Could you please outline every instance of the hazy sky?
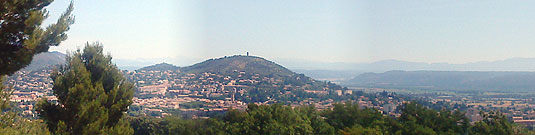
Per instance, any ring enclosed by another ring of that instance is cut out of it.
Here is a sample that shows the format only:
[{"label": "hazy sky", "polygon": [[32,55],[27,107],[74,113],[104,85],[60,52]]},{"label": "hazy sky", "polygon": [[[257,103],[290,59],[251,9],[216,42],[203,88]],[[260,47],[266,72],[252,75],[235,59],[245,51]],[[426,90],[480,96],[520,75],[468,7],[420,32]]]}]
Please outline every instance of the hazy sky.
[{"label": "hazy sky", "polygon": [[[251,54],[273,59],[298,59],[327,62],[366,62],[389,59],[394,59],[421,62],[437,62],[460,63],[499,60],[515,57],[535,57],[535,7],[535,1],[491,1],[487,0],[455,1],[419,1],[414,0],[392,1],[373,0],[367,1],[350,0],[346,1],[280,0],[261,1],[253,0],[218,0],[210,1],[194,0],[188,1],[166,0],[75,0],[75,10],[76,22],[72,25],[67,41],[50,50],[63,52],[81,47],[87,42],[99,41],[103,43],[106,51],[119,59],[142,59],[161,58],[184,59],[204,59],[236,54],[244,54],[248,50]],[[50,7],[50,21],[54,21],[67,6],[70,1],[56,0]]]}]

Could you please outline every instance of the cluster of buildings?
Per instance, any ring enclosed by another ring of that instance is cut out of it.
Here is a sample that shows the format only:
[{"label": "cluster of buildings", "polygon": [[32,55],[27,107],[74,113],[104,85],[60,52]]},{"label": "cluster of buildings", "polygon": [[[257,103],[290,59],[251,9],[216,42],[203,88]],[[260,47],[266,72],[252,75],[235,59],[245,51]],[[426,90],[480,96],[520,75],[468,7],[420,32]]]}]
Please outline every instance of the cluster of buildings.
[{"label": "cluster of buildings", "polygon": [[517,93],[511,92],[513,93],[484,93],[462,94],[429,93],[425,94],[414,94],[413,96],[422,96],[429,99],[432,103],[443,102],[448,103],[453,106],[458,105],[457,107],[453,107],[466,111],[465,115],[473,122],[482,120],[483,118],[482,113],[495,112],[499,112],[506,116],[510,119],[515,123],[532,127],[535,126],[535,98],[533,98],[534,94],[525,94]]},{"label": "cluster of buildings", "polygon": [[[245,72],[236,72],[236,74],[231,76],[225,76],[213,73],[206,73],[196,74],[190,73],[186,74],[179,71],[167,70],[163,71],[155,70],[146,71],[145,69],[140,71],[129,71],[125,72],[127,78],[135,82],[138,90],[134,99],[133,105],[142,106],[153,109],[158,108],[171,108],[183,111],[198,111],[225,110],[229,108],[238,109],[243,109],[246,107],[246,103],[236,99],[235,95],[244,95],[251,86],[262,81],[270,83],[280,81],[280,80],[265,77],[261,78],[259,74],[247,76]],[[179,104],[191,102],[197,102],[199,101],[207,104],[201,108],[197,108],[193,109],[189,108],[181,108]],[[159,111],[162,109],[157,109],[155,111]]]},{"label": "cluster of buildings", "polygon": [[34,109],[34,105],[42,98],[47,98],[52,101],[56,101],[57,99],[52,93],[53,81],[49,76],[52,70],[48,69],[44,69],[39,71],[34,72],[26,71],[20,71],[15,73],[9,77],[7,82],[5,85],[13,90],[12,94],[10,97],[10,101],[17,103],[17,106],[23,110],[23,115],[30,116],[36,116]]},{"label": "cluster of buildings", "polygon": [[[166,115],[168,110],[177,110],[187,112],[192,112],[199,111],[203,112],[216,111],[224,111],[230,108],[243,110],[247,107],[247,103],[243,100],[249,98],[248,92],[259,87],[265,87],[286,90],[278,94],[290,97],[294,96],[292,90],[301,90],[306,93],[322,96],[333,95],[337,97],[350,96],[354,95],[353,90],[334,90],[328,91],[329,88],[323,87],[314,89],[310,89],[311,84],[307,84],[300,86],[296,86],[286,83],[280,78],[271,77],[239,71],[225,75],[213,73],[202,73],[196,74],[170,70],[162,71],[155,70],[149,71],[123,71],[126,77],[136,85],[136,91],[133,101],[133,106],[142,107],[141,114],[157,114],[162,116]],[[49,75],[53,71],[47,69],[33,72],[25,71],[20,71],[9,77],[6,85],[11,86],[14,90],[10,100],[16,103],[18,107],[22,109],[24,115],[34,117],[36,116],[34,106],[42,97],[52,101],[58,101],[52,92],[53,82]],[[392,99],[392,97],[378,98],[372,98],[360,96],[349,101],[357,102],[362,107],[371,107],[376,108],[385,114],[395,115],[395,108],[403,102]],[[307,98],[301,100],[284,102],[293,106],[309,105],[313,105],[318,109],[326,109],[331,107],[340,100],[332,99],[320,100],[316,98]],[[269,99],[264,102],[253,102],[259,104],[279,103],[275,97],[266,97]],[[180,106],[189,103],[204,103],[199,107],[194,107]]]},{"label": "cluster of buildings", "polygon": [[[282,100],[270,95],[265,102],[252,102],[258,104],[281,103],[288,104],[292,106],[313,105],[318,109],[329,109],[336,103],[347,101],[358,103],[360,107],[375,108],[384,114],[396,117],[400,115],[397,107],[408,101],[392,93],[384,92],[384,89],[372,88],[358,90],[352,89],[330,89],[326,87],[316,87],[312,89],[309,84],[298,86],[286,83],[280,78],[271,77],[240,71],[228,74],[206,73],[184,73],[179,71],[167,70],[163,71],[155,70],[148,71],[143,70],[139,71],[123,71],[126,78],[135,83],[136,91],[132,106],[142,107],[141,114],[157,114],[164,116],[168,110],[176,110],[186,112],[195,112],[224,111],[230,108],[237,109],[245,109],[250,101],[243,101],[250,98],[248,93],[261,87],[280,89],[279,96],[296,97],[297,93],[292,92],[299,90],[306,95],[311,94],[317,97],[306,97],[299,100]],[[535,100],[531,98],[511,98],[511,96],[480,95],[428,94],[412,94],[411,96],[428,98],[432,103],[445,102],[451,104],[465,105],[466,116],[473,121],[483,120],[480,111],[486,112],[498,110],[520,124],[531,126],[535,125]],[[36,116],[33,105],[43,97],[53,101],[58,99],[52,93],[53,82],[49,76],[52,70],[42,70],[37,72],[20,71],[9,77],[6,86],[12,87],[13,91],[10,100],[23,110],[23,114],[29,116]],[[202,105],[193,107],[184,105],[191,103],[201,103]],[[362,91],[376,94],[363,95]]]},{"label": "cluster of buildings", "polygon": [[[229,108],[238,109],[245,109],[247,105],[245,99],[251,98],[247,93],[260,87],[267,88],[280,89],[282,93],[276,93],[280,96],[295,97],[293,90],[301,90],[306,93],[321,96],[333,95],[340,98],[345,97],[354,96],[353,90],[345,89],[331,90],[327,87],[316,87],[316,89],[309,89],[311,84],[306,84],[301,86],[297,86],[286,83],[281,78],[269,77],[254,73],[249,73],[242,71],[235,71],[232,73],[221,74],[213,73],[183,73],[177,70],[148,70],[142,70],[138,71],[125,71],[126,77],[134,82],[138,88],[133,105],[145,107],[143,114],[155,114],[149,111],[161,111],[171,108],[183,111],[200,111],[225,110]],[[403,100],[391,98],[395,95],[381,96],[383,98],[371,98],[364,96],[358,96],[352,100],[347,101],[357,102],[362,107],[371,107],[376,108],[385,114],[397,116],[396,107],[402,104]],[[313,97],[295,101],[287,101],[283,103],[294,106],[313,105],[318,109],[326,109],[332,107],[333,104],[341,101],[334,99],[328,99],[320,100]],[[188,102],[202,102],[206,104],[202,107],[196,108],[185,108],[180,105]],[[259,104],[265,104],[281,102],[276,97],[270,96],[266,102],[253,102]]]}]

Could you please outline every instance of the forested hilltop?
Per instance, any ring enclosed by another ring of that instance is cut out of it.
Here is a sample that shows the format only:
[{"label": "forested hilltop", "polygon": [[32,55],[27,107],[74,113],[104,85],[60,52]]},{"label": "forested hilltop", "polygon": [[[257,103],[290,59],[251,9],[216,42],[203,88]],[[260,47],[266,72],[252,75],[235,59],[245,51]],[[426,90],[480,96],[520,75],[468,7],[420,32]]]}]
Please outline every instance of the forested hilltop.
[{"label": "forested hilltop", "polygon": [[232,73],[236,71],[241,71],[260,74],[262,75],[285,76],[291,76],[295,74],[295,73],[289,70],[282,66],[271,61],[269,61],[261,57],[255,56],[233,55],[235,56],[227,56],[220,58],[206,60],[206,61],[189,66],[181,68],[182,71],[190,73],[201,73],[205,72],[220,73]]},{"label": "forested hilltop", "polygon": [[[284,67],[273,62],[257,56],[250,56],[234,55],[215,59],[211,59],[193,65],[180,68],[167,63],[163,63],[141,68],[135,71],[130,71],[125,73],[128,78],[136,83],[139,88],[137,97],[142,98],[164,97],[175,98],[178,96],[200,97],[214,100],[227,98],[247,103],[260,102],[269,102],[274,103],[278,102],[301,101],[308,98],[316,98],[333,94],[337,91],[345,91],[349,89],[330,82],[315,80],[303,74],[298,74]],[[157,87],[166,87],[167,93],[158,93],[150,92],[148,88]],[[328,98],[321,98],[322,101]]]},{"label": "forested hilltop", "polygon": [[145,67],[138,69],[138,70],[142,71],[140,70],[151,71],[159,71],[174,70],[178,70],[181,68],[176,66],[175,66],[171,64],[165,63],[161,63],[157,64]]}]

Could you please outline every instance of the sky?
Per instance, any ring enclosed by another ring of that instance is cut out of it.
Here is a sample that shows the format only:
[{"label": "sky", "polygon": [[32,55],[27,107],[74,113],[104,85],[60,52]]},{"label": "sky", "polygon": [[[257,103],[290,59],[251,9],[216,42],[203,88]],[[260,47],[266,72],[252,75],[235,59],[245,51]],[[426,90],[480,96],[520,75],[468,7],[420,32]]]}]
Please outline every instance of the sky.
[{"label": "sky", "polygon": [[[535,11],[535,1],[510,1],[488,0],[456,1],[423,1],[411,0],[397,1],[375,0],[364,1],[354,0],[334,0],[330,1],[318,0],[272,0],[268,1],[250,0],[183,0],[75,0],[74,13],[76,20],[68,34],[69,38],[58,47],[52,47],[50,51],[68,52],[83,47],[85,43],[98,41],[102,43],[106,52],[111,53],[114,59],[166,61],[179,65],[186,65],[206,59],[246,53],[271,59],[287,59],[326,62],[343,62],[350,63],[369,62],[392,59],[417,62],[438,63],[452,63],[456,64],[480,61],[492,61],[518,57],[529,58],[535,57]],[[50,16],[45,24],[53,22],[66,8],[70,1],[64,0],[55,0],[48,8]]]}]

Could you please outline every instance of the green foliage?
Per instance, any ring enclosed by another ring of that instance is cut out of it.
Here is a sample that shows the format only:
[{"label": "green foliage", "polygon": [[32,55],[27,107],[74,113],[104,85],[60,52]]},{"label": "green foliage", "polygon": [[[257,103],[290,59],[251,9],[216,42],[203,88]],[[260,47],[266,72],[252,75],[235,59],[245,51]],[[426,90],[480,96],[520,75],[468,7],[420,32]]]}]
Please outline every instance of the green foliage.
[{"label": "green foliage", "polygon": [[468,130],[469,124],[469,120],[459,111],[444,110],[440,111],[436,111],[415,103],[413,101],[412,103],[403,104],[402,114],[399,120],[403,125],[403,133],[408,134],[418,133],[427,134],[463,134]]},{"label": "green foliage", "polygon": [[249,104],[247,111],[243,114],[237,116],[243,116],[238,118],[232,118],[228,115],[225,119],[242,119],[241,121],[229,122],[229,129],[232,129],[232,133],[249,134],[314,134],[314,129],[312,128],[310,119],[304,115],[297,109],[292,109],[291,107],[278,104],[268,105],[261,105]]},{"label": "green foliage", "polygon": [[9,98],[12,92],[10,88],[5,87],[3,84],[6,75],[10,75],[30,64],[34,55],[42,52],[46,52],[50,46],[56,46],[67,38],[65,32],[69,30],[69,26],[75,21],[71,14],[73,10],[72,2],[67,9],[60,17],[56,23],[50,25],[44,29],[40,25],[47,18],[48,13],[44,8],[48,6],[53,0],[2,0],[0,3],[0,108],[1,112],[0,117],[0,134],[49,134],[46,132],[42,131],[43,127],[37,122],[32,122],[16,117],[17,113],[10,111],[10,103]]},{"label": "green foliage", "polygon": [[380,129],[376,128],[365,128],[357,124],[357,125],[352,126],[351,128],[347,127],[343,130],[340,131],[340,134],[347,135],[383,135],[382,131]]},{"label": "green foliage", "polygon": [[192,73],[202,73],[206,72],[217,73],[231,74],[236,72],[244,71],[248,73],[256,73],[262,75],[269,76],[267,75],[276,76],[290,76],[294,74],[293,72],[273,62],[260,57],[252,56],[241,56],[237,55],[235,56],[227,57],[223,58],[206,60],[206,61],[196,64],[187,67],[181,68],[182,71]]},{"label": "green foliage", "polygon": [[11,88],[6,88],[3,84],[5,77],[0,77],[0,108],[1,112],[0,117],[0,134],[4,135],[15,135],[38,134],[47,135],[51,133],[47,129],[45,124],[39,120],[35,120],[31,121],[22,117],[18,116],[18,112],[13,110],[12,106],[12,102],[8,101],[13,91]]},{"label": "green foliage", "polygon": [[158,119],[147,117],[128,117],[128,121],[129,121],[132,128],[135,132],[133,133],[136,135],[147,135],[154,134],[158,133],[161,134],[164,132],[163,128],[160,124],[162,121],[162,119]]},{"label": "green foliage", "polygon": [[4,86],[3,83],[6,77],[0,76],[0,112],[1,110],[0,119],[0,128],[3,128],[8,127],[14,123],[14,119],[16,115],[14,112],[7,110],[11,108],[10,100],[10,95],[12,94],[13,90]]},{"label": "green foliage", "polygon": [[180,68],[171,64],[165,63],[159,63],[161,64],[157,64],[145,67],[138,69],[138,70],[142,71],[140,70],[153,71],[165,71],[170,70],[175,71],[180,69]]},{"label": "green foliage", "polygon": [[475,123],[471,128],[470,126],[470,130],[469,134],[478,135],[511,135],[514,133],[513,126],[508,120],[505,116],[498,112],[491,112],[487,114],[481,112],[482,117],[483,115],[483,120]]},{"label": "green foliage", "polygon": [[278,104],[270,105],[260,105],[250,104],[248,109],[246,111],[230,110],[222,117],[218,118],[202,119],[184,119],[174,116],[167,117],[162,119],[150,118],[143,117],[137,118],[130,118],[131,125],[135,131],[135,134],[213,134],[217,135],[222,134],[245,134],[249,135],[270,134],[313,134],[330,135],[335,134],[334,128],[325,122],[314,107],[309,106],[293,108],[291,107]]},{"label": "green foliage", "polygon": [[124,118],[121,118],[117,124],[108,129],[104,129],[104,130],[103,134],[114,135],[130,135],[134,134],[134,130],[131,128],[129,123],[128,120],[123,117]]},{"label": "green foliage", "polygon": [[82,53],[80,50],[68,55],[66,65],[61,67],[50,76],[54,81],[53,93],[58,99],[58,104],[52,103],[44,99],[37,104],[36,109],[40,116],[47,124],[49,129],[54,133],[83,134],[96,134],[115,133],[128,134],[128,122],[121,120],[122,116],[128,110],[128,106],[132,103],[134,88],[133,84],[125,80],[122,74],[118,69],[111,61],[111,55],[103,55],[103,47],[98,43],[89,44],[87,43]]},{"label": "green foliage", "polygon": [[206,119],[186,120],[179,117],[172,116],[161,119],[159,118],[141,117],[129,117],[130,124],[134,130],[134,135],[145,135],[166,134],[195,135],[206,135],[204,134],[217,135],[226,134],[224,129],[225,125],[222,121],[215,119]]},{"label": "green foliage", "polygon": [[523,125],[513,124],[512,131],[513,129],[513,135],[535,135],[535,131],[531,130],[530,130],[524,126]]},{"label": "green foliage", "polygon": [[203,135],[207,134],[214,135],[219,135],[224,134],[223,127],[223,122],[212,119],[198,120],[182,120],[181,118],[175,117],[165,118],[167,128],[167,131],[165,131],[165,134],[180,135],[185,134],[183,135],[190,134]]},{"label": "green foliage", "polygon": [[0,90],[3,92],[0,92],[0,110],[2,110],[2,111],[9,108],[10,106],[9,96],[11,95],[13,91],[5,86],[4,86],[3,82],[5,81],[6,77],[4,76],[0,76]]},{"label": "green foliage", "polygon": [[322,112],[318,111],[314,106],[310,105],[311,106],[303,106],[295,109],[299,112],[300,115],[304,115],[303,117],[310,119],[310,125],[314,130],[314,134],[321,135],[331,135],[335,134],[335,128],[327,123],[321,115]]},{"label": "green foliage", "polygon": [[50,133],[43,122],[39,120],[36,120],[32,121],[18,117],[17,116],[14,120],[14,124],[13,124],[9,126],[4,126],[0,127],[0,134],[7,135],[38,135],[36,134],[42,135],[46,135],[50,134]]},{"label": "green foliage", "polygon": [[181,103],[180,106],[180,108],[190,109],[193,108],[200,108],[204,107],[208,104],[211,104],[203,101],[193,101],[191,102]]},{"label": "green foliage", "polygon": [[384,116],[374,109],[361,108],[356,104],[347,101],[345,104],[338,103],[331,109],[319,111],[312,106],[291,107],[278,104],[268,105],[263,105],[249,104],[246,111],[230,110],[222,117],[206,119],[183,119],[175,116],[167,117],[163,119],[151,118],[131,118],[130,122],[136,134],[189,134],[193,135],[202,134],[245,134],[249,135],[266,134],[306,134],[329,135],[337,134],[352,135],[444,135],[485,134],[502,134],[506,135],[519,134],[533,134],[533,132],[517,125],[511,124],[503,115],[492,113],[485,116],[486,120],[478,122],[474,125],[470,125],[462,112],[447,110],[437,111],[412,102],[405,104],[401,107],[402,116],[398,118]]},{"label": "green foliage", "polygon": [[48,51],[50,46],[57,46],[61,42],[67,39],[67,36],[65,32],[69,30],[69,26],[74,23],[74,18],[71,14],[73,10],[73,4],[71,3],[65,12],[60,17],[55,24],[50,25],[44,29],[41,26],[42,22],[47,18],[48,13],[44,8],[50,4],[53,0],[2,0],[0,3],[0,76],[9,75],[30,64],[33,56],[39,53]]},{"label": "green foliage", "polygon": [[358,104],[354,104],[350,102],[346,102],[345,104],[336,104],[332,105],[334,106],[332,110],[326,110],[323,114],[323,115],[326,119],[327,123],[328,123],[338,130],[342,129],[346,127],[351,127],[355,125],[360,125],[364,127],[370,127],[373,122],[383,120],[384,118],[381,113],[374,109],[363,109],[359,108]]}]

